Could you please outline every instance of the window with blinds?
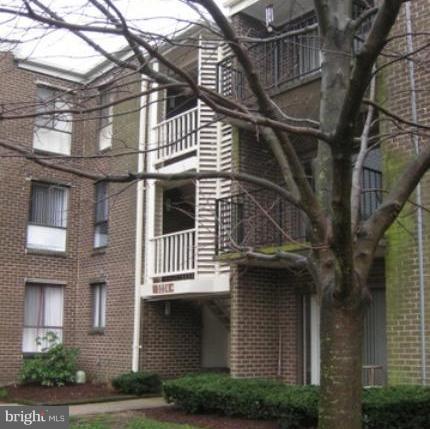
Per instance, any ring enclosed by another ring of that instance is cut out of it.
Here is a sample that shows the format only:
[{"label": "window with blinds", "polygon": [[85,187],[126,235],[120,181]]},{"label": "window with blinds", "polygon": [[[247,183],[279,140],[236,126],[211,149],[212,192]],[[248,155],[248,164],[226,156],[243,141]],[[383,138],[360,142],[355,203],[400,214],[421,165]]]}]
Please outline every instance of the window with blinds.
[{"label": "window with blinds", "polygon": [[33,182],[31,189],[31,199],[29,219],[27,235],[27,248],[60,251],[65,251],[66,247],[66,234],[68,211],[68,188],[64,186],[35,182]]},{"label": "window with blinds", "polygon": [[60,343],[63,338],[63,300],[64,290],[62,286],[31,284],[27,284],[25,290],[23,336],[22,349],[24,353],[34,353],[46,351],[47,347],[51,345],[45,338],[52,333]]},{"label": "window with blinds", "polygon": [[104,247],[108,245],[108,221],[109,209],[107,187],[107,183],[103,182],[95,184],[95,216],[94,239],[94,247],[97,248]]}]

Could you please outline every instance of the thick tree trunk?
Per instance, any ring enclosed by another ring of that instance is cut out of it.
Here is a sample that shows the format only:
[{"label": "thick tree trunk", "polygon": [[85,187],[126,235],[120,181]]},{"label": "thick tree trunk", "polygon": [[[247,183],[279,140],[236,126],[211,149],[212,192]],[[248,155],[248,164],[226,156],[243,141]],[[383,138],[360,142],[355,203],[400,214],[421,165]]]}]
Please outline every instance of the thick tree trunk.
[{"label": "thick tree trunk", "polygon": [[323,298],[321,309],[321,388],[319,418],[319,429],[338,429],[342,428],[355,429],[362,428],[361,402],[362,388],[362,353],[363,331],[363,306],[339,302],[328,295]]}]

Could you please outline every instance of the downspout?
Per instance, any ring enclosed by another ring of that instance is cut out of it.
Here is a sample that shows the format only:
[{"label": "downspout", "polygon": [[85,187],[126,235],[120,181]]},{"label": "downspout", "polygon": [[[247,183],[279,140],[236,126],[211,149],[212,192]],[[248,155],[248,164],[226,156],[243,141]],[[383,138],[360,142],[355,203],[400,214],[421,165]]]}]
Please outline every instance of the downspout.
[{"label": "downspout", "polygon": [[[136,189],[136,224],[135,247],[135,283],[134,306],[134,324],[133,335],[132,358],[132,371],[137,372],[139,368],[140,336],[141,312],[141,290],[142,268],[143,222],[143,215],[144,211],[143,198],[144,183],[141,179],[137,184]],[[146,142],[146,128],[147,120],[146,116],[147,112],[146,103],[147,96],[140,96],[140,103],[139,127],[138,156],[138,172],[143,172],[144,166],[144,153]],[[143,93],[147,87],[147,82],[142,79],[141,88]]]},{"label": "downspout", "polygon": [[[416,188],[417,222],[417,228],[419,275],[419,294],[420,328],[421,350],[421,376],[423,385],[427,384],[426,346],[425,317],[425,284],[424,249],[422,195],[421,181]],[[416,94],[415,66],[413,61],[408,60],[408,67],[410,83],[411,97],[411,106],[412,122],[418,123],[417,103]],[[405,5],[407,41],[407,53],[412,55],[414,48],[412,30],[411,9],[410,2],[406,2]],[[412,137],[416,156],[419,157],[420,153],[420,143],[418,134],[414,133]]]}]

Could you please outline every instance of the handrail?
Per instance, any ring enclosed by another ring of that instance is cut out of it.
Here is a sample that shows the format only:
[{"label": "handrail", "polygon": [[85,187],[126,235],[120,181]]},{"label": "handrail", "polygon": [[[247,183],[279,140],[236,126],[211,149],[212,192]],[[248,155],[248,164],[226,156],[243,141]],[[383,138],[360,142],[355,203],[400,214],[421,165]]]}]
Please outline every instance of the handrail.
[{"label": "handrail", "polygon": [[158,149],[157,152],[157,156],[158,160],[165,160],[189,152],[198,145],[198,132],[199,126],[198,122],[199,108],[195,107],[180,114],[164,120],[157,124],[154,128],[156,135]]},{"label": "handrail", "polygon": [[179,231],[171,233],[159,235],[152,238],[152,240],[154,240],[168,237],[178,235],[184,234],[188,233],[193,232],[197,229],[193,228],[192,229],[184,230]]},{"label": "handrail", "polygon": [[165,119],[157,123],[154,127],[155,128],[157,128],[167,123],[171,122],[180,117],[185,116],[190,113],[194,111],[196,111],[200,108],[197,106],[190,109],[172,117]]},{"label": "handrail", "polygon": [[152,240],[152,247],[155,257],[154,265],[152,269],[152,277],[159,277],[187,275],[195,272],[196,263],[195,262],[196,251],[195,247],[196,243],[196,228],[184,230],[158,236]]}]

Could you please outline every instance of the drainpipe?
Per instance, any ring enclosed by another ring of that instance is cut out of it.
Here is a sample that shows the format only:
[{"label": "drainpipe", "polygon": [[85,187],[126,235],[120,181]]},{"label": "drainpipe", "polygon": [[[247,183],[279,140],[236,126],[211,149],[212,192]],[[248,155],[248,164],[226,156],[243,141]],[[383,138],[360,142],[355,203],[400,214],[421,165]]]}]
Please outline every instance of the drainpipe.
[{"label": "drainpipe", "polygon": [[[137,372],[139,368],[140,334],[141,312],[141,289],[142,267],[143,224],[143,212],[144,214],[143,197],[144,184],[141,179],[137,184],[136,189],[136,224],[135,247],[135,283],[134,306],[134,325],[133,334],[132,357],[132,371]],[[139,127],[138,158],[138,172],[143,172],[144,166],[144,152],[146,140],[146,127],[147,101],[146,96],[140,96],[140,103]],[[143,93],[147,88],[147,82],[142,80],[141,89]]]},{"label": "drainpipe", "polygon": [[[421,183],[417,184],[416,191],[417,217],[417,229],[419,273],[419,295],[420,317],[421,358],[421,376],[423,385],[427,384],[426,346],[425,317],[425,304],[424,249],[422,195]],[[409,60],[408,67],[410,83],[411,98],[411,107],[412,121],[416,123],[418,122],[416,91],[415,66],[413,61]],[[407,53],[411,54],[414,50],[412,30],[411,9],[410,2],[406,2],[405,5],[407,41]],[[420,156],[420,143],[418,134],[412,135],[416,156]]]}]

